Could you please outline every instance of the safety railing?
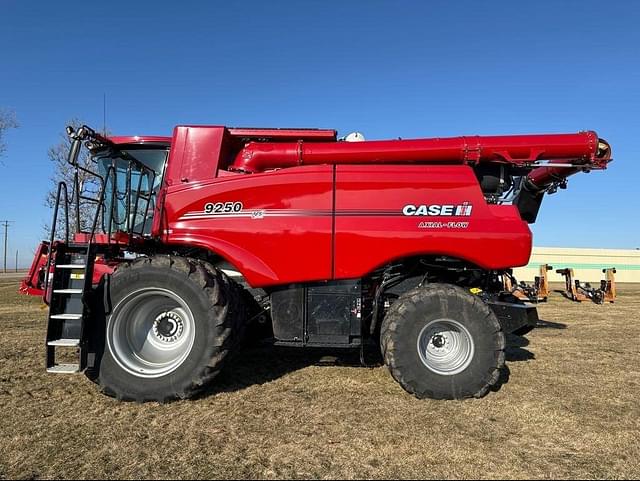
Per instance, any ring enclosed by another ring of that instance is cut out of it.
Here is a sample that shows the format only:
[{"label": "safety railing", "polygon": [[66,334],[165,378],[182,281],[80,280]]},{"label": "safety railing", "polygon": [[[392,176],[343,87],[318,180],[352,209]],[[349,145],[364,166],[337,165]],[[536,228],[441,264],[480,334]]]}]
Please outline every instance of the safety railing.
[{"label": "safety railing", "polygon": [[56,233],[58,222],[58,217],[60,205],[61,195],[64,192],[65,224],[65,242],[68,243],[70,238],[69,221],[69,203],[67,186],[65,182],[60,182],[58,185],[56,200],[54,207],[52,224],[50,230],[50,238],[49,249],[44,279],[44,291],[43,298],[45,303],[49,303],[47,297],[49,292],[50,272],[51,267],[54,242],[56,239]]}]

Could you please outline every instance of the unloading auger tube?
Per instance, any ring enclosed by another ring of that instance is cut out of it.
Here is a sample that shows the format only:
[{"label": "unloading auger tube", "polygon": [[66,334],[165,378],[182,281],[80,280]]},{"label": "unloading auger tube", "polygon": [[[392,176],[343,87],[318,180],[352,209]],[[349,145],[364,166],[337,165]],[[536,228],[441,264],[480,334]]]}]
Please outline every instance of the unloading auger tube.
[{"label": "unloading auger tube", "polygon": [[[274,143],[250,142],[237,154],[231,170],[252,173],[302,165],[335,164],[436,164],[444,165],[490,163],[499,163],[532,168],[529,178],[531,186],[541,188],[579,171],[594,169],[604,169],[610,160],[610,145],[591,130],[574,134],[489,136],[470,136],[447,138],[320,143],[303,141]],[[547,161],[546,166],[541,166],[542,161]]]}]

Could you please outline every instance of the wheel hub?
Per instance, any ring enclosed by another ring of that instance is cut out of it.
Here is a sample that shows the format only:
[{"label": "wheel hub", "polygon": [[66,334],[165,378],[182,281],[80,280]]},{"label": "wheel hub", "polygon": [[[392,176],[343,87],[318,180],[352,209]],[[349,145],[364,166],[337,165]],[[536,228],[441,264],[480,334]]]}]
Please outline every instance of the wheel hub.
[{"label": "wheel hub", "polygon": [[460,322],[450,319],[438,319],[428,323],[422,330],[418,337],[417,348],[420,359],[427,368],[436,374],[449,376],[461,373],[469,366],[473,358],[475,349],[472,337],[469,332]]},{"label": "wheel hub", "polygon": [[143,378],[157,378],[175,371],[187,358],[194,344],[195,336],[195,318],[186,302],[175,292],[160,288],[150,287],[132,292],[119,302],[110,317],[107,327],[107,346],[115,361],[130,374]]},{"label": "wheel hub", "polygon": [[168,311],[162,313],[156,317],[153,326],[153,333],[158,339],[164,342],[174,342],[178,340],[184,331],[184,322],[178,314],[172,311]]},{"label": "wheel hub", "polygon": [[437,334],[432,337],[431,342],[432,343],[434,347],[439,349],[444,347],[446,342],[446,341],[445,337],[441,334]]}]

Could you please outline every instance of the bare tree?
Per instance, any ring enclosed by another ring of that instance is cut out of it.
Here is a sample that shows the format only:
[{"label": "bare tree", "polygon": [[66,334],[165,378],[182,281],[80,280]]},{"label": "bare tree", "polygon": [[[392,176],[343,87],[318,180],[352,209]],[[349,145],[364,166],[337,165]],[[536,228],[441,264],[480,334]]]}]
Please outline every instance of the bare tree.
[{"label": "bare tree", "polygon": [[[68,163],[68,157],[72,142],[67,133],[63,132],[60,137],[60,142],[50,147],[48,151],[49,160],[54,163],[54,173],[52,177],[52,187],[45,197],[45,204],[52,209],[55,207],[58,189],[58,185],[63,182],[67,185],[70,204],[68,208],[70,235],[75,232],[78,220],[77,214],[74,207],[75,203],[75,167]],[[79,194],[83,196],[96,198],[99,194],[100,186],[97,178],[79,169],[78,174]],[[79,213],[79,224],[82,231],[89,231],[95,217],[96,205],[90,201],[81,199]],[[77,162],[79,166],[94,172],[96,168],[87,149],[83,147],[78,156]],[[56,230],[58,238],[64,236],[66,227],[65,222],[64,195],[62,195]],[[79,119],[72,119],[67,123],[76,130],[84,124]],[[45,225],[45,233],[50,236],[50,225]]]},{"label": "bare tree", "polygon": [[4,139],[4,135],[7,130],[18,127],[18,123],[14,112],[9,110],[4,109],[0,109],[0,159],[6,151],[6,145]]}]

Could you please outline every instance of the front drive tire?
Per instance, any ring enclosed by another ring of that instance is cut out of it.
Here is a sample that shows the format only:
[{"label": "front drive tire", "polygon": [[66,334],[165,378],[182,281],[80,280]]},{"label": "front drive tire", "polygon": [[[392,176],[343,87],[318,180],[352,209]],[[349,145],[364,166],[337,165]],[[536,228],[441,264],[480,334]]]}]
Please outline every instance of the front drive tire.
[{"label": "front drive tire", "polygon": [[130,264],[122,264],[111,277],[108,289],[110,310],[106,318],[104,348],[100,362],[87,375],[98,383],[105,394],[122,400],[142,402],[153,401],[164,402],[192,397],[202,390],[220,371],[227,357],[242,335],[244,318],[240,300],[240,289],[221,272],[204,262],[176,256],[165,255],[138,259]]},{"label": "front drive tire", "polygon": [[490,308],[477,297],[459,287],[446,284],[431,284],[405,293],[392,306],[386,315],[381,327],[381,347],[386,364],[395,380],[406,390],[419,398],[447,399],[480,398],[498,383],[501,371],[505,364],[505,337],[498,320]]}]

